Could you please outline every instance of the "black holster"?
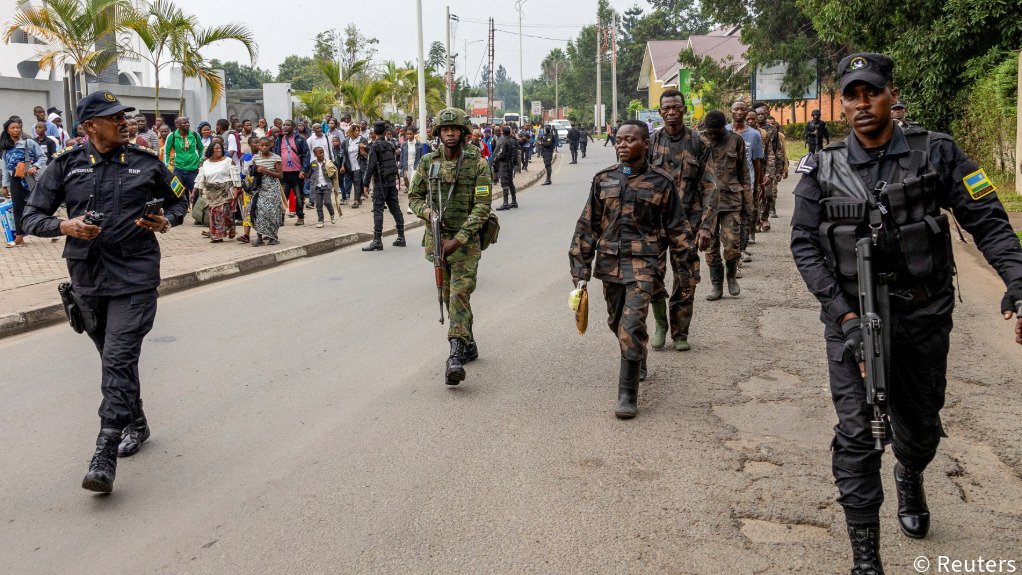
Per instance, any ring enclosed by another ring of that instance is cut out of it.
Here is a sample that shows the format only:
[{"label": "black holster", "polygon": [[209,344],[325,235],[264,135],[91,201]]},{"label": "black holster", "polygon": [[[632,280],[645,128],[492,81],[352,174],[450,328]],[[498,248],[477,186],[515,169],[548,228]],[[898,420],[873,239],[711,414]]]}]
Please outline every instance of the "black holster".
[{"label": "black holster", "polygon": [[96,330],[97,324],[97,319],[94,311],[73,289],[71,282],[63,282],[57,286],[63,306],[71,327],[77,333],[90,333]]}]

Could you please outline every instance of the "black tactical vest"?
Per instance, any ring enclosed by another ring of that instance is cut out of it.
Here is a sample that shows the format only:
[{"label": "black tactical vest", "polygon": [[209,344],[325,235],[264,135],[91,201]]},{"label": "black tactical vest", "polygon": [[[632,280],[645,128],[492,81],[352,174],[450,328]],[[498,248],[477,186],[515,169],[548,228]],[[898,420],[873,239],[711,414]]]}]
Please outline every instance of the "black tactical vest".
[{"label": "black tactical vest", "polygon": [[379,167],[379,175],[382,186],[390,187],[396,184],[396,179],[398,172],[396,160],[396,147],[390,142],[381,138],[373,144],[373,153],[377,154],[376,160]]},{"label": "black tactical vest", "polygon": [[847,141],[836,142],[817,154],[817,179],[822,191],[821,208],[824,216],[819,231],[828,266],[837,276],[847,291],[857,292],[856,240],[866,237],[875,237],[879,282],[892,284],[892,289],[931,286],[933,292],[946,281],[953,269],[948,216],[941,213],[937,203],[938,176],[929,163],[929,132],[922,129],[911,129],[904,132],[911,151],[894,162],[885,162],[874,189],[867,189],[864,174],[848,162]]}]

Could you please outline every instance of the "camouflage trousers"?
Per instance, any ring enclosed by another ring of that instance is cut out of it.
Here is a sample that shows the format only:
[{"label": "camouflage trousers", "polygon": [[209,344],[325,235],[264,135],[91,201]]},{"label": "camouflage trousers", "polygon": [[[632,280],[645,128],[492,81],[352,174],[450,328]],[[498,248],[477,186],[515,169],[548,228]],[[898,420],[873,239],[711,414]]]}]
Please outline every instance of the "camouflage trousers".
[{"label": "camouflage trousers", "polygon": [[[478,264],[481,257],[481,250],[478,238],[474,238],[446,258],[444,274],[443,296],[449,319],[448,339],[458,339],[465,343],[474,342],[473,328],[473,314],[470,302],[471,296],[477,285]],[[426,246],[426,259],[432,262],[432,241]]]},{"label": "camouflage trousers", "polygon": [[707,267],[722,266],[721,251],[723,247],[723,261],[734,261],[740,258],[741,230],[741,214],[737,211],[719,212],[717,227],[712,236],[711,243],[705,255]]},{"label": "camouflage trousers", "polygon": [[[683,251],[669,250],[669,257],[673,274],[673,283],[669,298],[668,316],[671,338],[675,340],[687,340],[693,312],[694,298],[696,287],[700,281],[700,262],[697,249],[692,248]],[[665,273],[656,279],[652,301],[657,302],[668,299],[665,280],[666,264],[661,264],[660,269]]]},{"label": "camouflage trousers", "polygon": [[764,187],[761,197],[758,201],[758,221],[767,221],[777,198],[778,185],[776,180],[776,176],[772,176],[770,185]]},{"label": "camouflage trousers", "polygon": [[648,283],[639,282],[617,283],[603,281],[603,289],[608,311],[608,326],[618,339],[623,360],[639,361],[646,357],[646,348],[648,341],[646,322],[651,296]]}]

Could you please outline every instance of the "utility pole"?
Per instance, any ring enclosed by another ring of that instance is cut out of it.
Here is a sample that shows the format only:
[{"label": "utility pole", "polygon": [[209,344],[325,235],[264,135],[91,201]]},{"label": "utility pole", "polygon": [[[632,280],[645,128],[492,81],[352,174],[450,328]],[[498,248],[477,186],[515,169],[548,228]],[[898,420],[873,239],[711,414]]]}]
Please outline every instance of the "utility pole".
[{"label": "utility pole", "polygon": [[418,63],[417,77],[418,81],[418,104],[419,110],[418,114],[419,136],[419,141],[424,142],[426,137],[427,125],[426,118],[428,114],[426,103],[425,88],[425,58],[423,42],[422,7],[422,0],[417,0],[416,4],[417,12]]},{"label": "utility pole", "polygon": [[446,6],[445,15],[446,38],[445,51],[446,69],[445,73],[446,95],[445,100],[447,108],[452,106],[452,91],[451,87],[452,81],[451,72],[451,35],[450,30],[451,16],[449,6]]},{"label": "utility pole", "polygon": [[616,11],[612,19],[612,26],[610,30],[611,37],[612,59],[612,121],[615,126],[618,119],[617,80],[617,53],[616,38],[617,34],[616,23]]},{"label": "utility pole", "polygon": [[1022,51],[1019,52],[1018,68],[1020,73],[1018,79],[1018,84],[1019,88],[1017,104],[1019,113],[1016,125],[1016,150],[1014,171],[1016,178],[1016,194],[1022,195]]},{"label": "utility pole", "polygon": [[494,20],[491,16],[489,20],[488,51],[488,67],[487,90],[487,123],[492,122],[493,114],[494,80],[494,62],[495,48],[494,44],[495,36],[495,29]]},{"label": "utility pole", "polygon": [[555,75],[555,110],[559,109],[559,61],[554,61]]},{"label": "utility pole", "polygon": [[519,63],[520,67],[519,98],[519,109],[520,123],[522,123],[525,117],[524,110],[524,82],[523,59],[522,21],[522,7],[526,0],[517,0],[516,5],[519,15]]},{"label": "utility pole", "polygon": [[596,46],[596,105],[594,109],[594,123],[597,127],[598,132],[603,129],[603,124],[601,116],[602,91],[601,68],[601,53],[603,49],[602,38],[602,27],[598,19]]}]

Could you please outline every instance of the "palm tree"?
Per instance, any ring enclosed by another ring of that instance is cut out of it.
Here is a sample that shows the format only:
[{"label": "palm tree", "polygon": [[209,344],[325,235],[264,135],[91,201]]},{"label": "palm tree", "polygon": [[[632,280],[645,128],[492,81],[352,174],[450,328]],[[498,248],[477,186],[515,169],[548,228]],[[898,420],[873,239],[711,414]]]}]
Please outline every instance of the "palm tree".
[{"label": "palm tree", "polygon": [[41,7],[36,7],[26,2],[19,6],[3,35],[4,42],[9,43],[14,32],[19,30],[43,40],[38,66],[43,70],[58,65],[64,69],[65,75],[77,83],[76,97],[80,99],[86,91],[85,74],[98,75],[116,62],[118,55],[115,43],[112,48],[107,39],[124,30],[123,17],[133,11],[127,0],[49,0]]},{"label": "palm tree", "polygon": [[135,33],[146,48],[147,53],[133,49],[130,45],[121,46],[124,52],[143,59],[154,67],[155,115],[160,117],[160,76],[161,70],[172,63],[170,52],[174,46],[180,43],[187,32],[198,24],[195,18],[187,15],[170,0],[156,0],[143,12],[134,14],[126,23],[126,28]]},{"label": "palm tree", "polygon": [[205,29],[197,25],[190,27],[172,47],[182,72],[181,93],[179,104],[179,115],[183,114],[184,106],[184,85],[186,77],[194,77],[209,86],[211,98],[210,111],[218,103],[223,94],[225,87],[223,78],[208,64],[208,60],[202,55],[202,50],[217,42],[233,40],[240,42],[247,51],[250,57],[251,65],[255,65],[258,52],[258,48],[251,30],[243,24],[230,23]]},{"label": "palm tree", "polygon": [[357,60],[350,66],[346,66],[339,61],[327,60],[316,60],[316,65],[320,71],[326,78],[332,89],[338,106],[344,107],[343,94],[343,87],[345,82],[353,77],[367,74],[369,63],[367,60]]},{"label": "palm tree", "polygon": [[[445,89],[444,79],[430,69],[425,69],[425,79],[427,112],[431,115],[445,107],[444,95]],[[409,67],[409,79],[401,93],[401,105],[407,111],[418,110],[418,89],[417,70]]]},{"label": "palm tree", "polygon": [[371,120],[382,117],[384,97],[390,88],[390,84],[384,80],[379,79],[369,75],[357,75],[343,82],[340,88],[340,92],[346,105],[351,108],[357,118]]},{"label": "palm tree", "polygon": [[295,111],[300,115],[314,120],[325,116],[332,111],[333,106],[336,104],[336,98],[333,92],[327,89],[318,88],[309,91],[295,93],[300,102]]},{"label": "palm tree", "polygon": [[397,99],[409,82],[414,82],[416,73],[414,69],[407,67],[399,67],[394,61],[385,61],[384,68],[381,79],[389,83],[390,89],[388,90],[390,98],[391,109],[397,111]]}]

